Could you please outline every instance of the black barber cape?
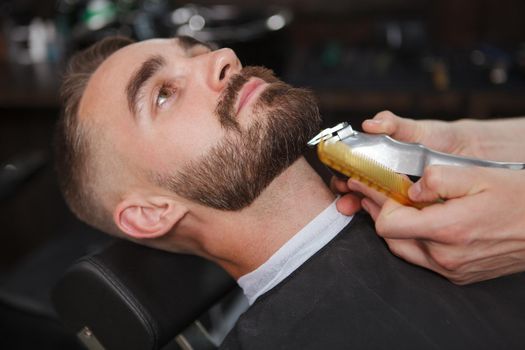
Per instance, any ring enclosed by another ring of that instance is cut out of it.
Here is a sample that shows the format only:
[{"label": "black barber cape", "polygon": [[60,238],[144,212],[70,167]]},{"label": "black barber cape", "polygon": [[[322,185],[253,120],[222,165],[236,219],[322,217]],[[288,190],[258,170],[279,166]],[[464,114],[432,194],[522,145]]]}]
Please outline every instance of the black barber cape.
[{"label": "black barber cape", "polygon": [[375,232],[373,223],[367,215],[360,213],[355,216],[351,223],[330,242],[278,285],[260,297],[240,318],[221,346],[221,349],[453,349],[525,349],[525,273],[517,274],[467,286],[457,286],[431,271],[407,263],[392,255],[385,243]]}]

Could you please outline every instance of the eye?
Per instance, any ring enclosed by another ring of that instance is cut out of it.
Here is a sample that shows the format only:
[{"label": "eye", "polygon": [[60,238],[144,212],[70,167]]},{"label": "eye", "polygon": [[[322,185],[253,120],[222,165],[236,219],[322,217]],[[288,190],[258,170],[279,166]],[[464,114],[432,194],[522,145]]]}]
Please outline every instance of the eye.
[{"label": "eye", "polygon": [[168,84],[163,84],[159,89],[157,94],[156,97],[155,104],[157,108],[162,108],[164,104],[176,95],[177,90],[175,87]]}]

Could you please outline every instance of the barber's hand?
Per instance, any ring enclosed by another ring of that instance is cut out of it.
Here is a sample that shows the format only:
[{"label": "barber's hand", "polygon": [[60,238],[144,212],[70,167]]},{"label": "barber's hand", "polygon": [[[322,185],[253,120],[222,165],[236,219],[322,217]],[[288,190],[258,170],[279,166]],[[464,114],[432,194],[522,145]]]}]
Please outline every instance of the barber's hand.
[{"label": "barber's hand", "polygon": [[357,193],[351,192],[347,185],[346,181],[340,179],[334,176],[331,178],[330,187],[333,193],[344,195],[337,200],[336,205],[338,211],[348,216],[353,215],[361,209],[361,195]]},{"label": "barber's hand", "polygon": [[430,269],[442,275],[457,284],[465,284],[489,279],[525,270],[525,171],[519,171],[473,167],[433,166],[427,168],[422,178],[410,188],[409,195],[412,200],[418,202],[428,202],[443,198],[444,202],[434,204],[421,210],[404,206],[353,180],[348,181],[348,190],[362,192],[366,197],[362,202],[363,208],[368,211],[375,221],[378,234],[384,237],[391,251],[400,257],[410,262]]},{"label": "barber's hand", "polygon": [[468,156],[476,156],[478,152],[478,148],[477,140],[472,137],[472,121],[462,120],[453,122],[449,122],[434,120],[415,120],[406,118],[402,118],[389,111],[382,111],[377,114],[371,119],[365,120],[362,125],[363,130],[368,133],[375,134],[386,134],[399,141],[422,144],[428,147],[442,152]]},{"label": "barber's hand", "polygon": [[[477,148],[475,140],[472,140],[468,131],[469,125],[469,121],[448,122],[429,120],[415,120],[399,117],[389,111],[382,111],[377,114],[371,119],[364,121],[362,127],[364,131],[373,134],[386,134],[400,141],[415,143],[420,143],[430,148],[443,152],[467,156],[475,156]],[[346,194],[350,191],[347,185],[343,180],[333,177],[331,180],[331,188],[335,193],[344,194],[337,202],[337,207],[340,212],[347,215],[352,215],[356,208],[355,204],[356,198],[356,194]]]}]

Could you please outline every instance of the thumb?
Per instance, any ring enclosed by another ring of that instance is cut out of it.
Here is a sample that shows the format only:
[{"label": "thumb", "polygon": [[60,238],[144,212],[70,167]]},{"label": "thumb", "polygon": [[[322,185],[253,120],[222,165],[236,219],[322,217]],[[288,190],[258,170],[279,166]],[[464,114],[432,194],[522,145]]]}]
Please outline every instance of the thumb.
[{"label": "thumb", "polygon": [[482,177],[485,169],[477,167],[445,166],[434,165],[426,168],[422,177],[415,184],[411,186],[408,192],[410,199],[417,202],[433,202],[440,199],[449,199],[463,197],[481,192],[482,188]]},{"label": "thumb", "polygon": [[365,120],[362,125],[363,130],[366,132],[376,134],[386,134],[400,141],[409,142],[419,142],[421,139],[423,130],[419,128],[417,122],[411,119],[402,118],[389,111],[382,111],[377,114],[371,119]]}]

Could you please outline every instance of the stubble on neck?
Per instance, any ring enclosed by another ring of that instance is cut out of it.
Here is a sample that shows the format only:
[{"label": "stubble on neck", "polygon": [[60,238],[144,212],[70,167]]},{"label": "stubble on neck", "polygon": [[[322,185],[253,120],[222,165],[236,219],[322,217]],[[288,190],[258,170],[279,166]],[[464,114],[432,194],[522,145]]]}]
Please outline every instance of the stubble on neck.
[{"label": "stubble on neck", "polygon": [[207,248],[206,255],[221,266],[233,277],[237,279],[247,273],[252,271],[265,262],[282,246],[335,200],[335,196],[302,156],[274,180],[251,205],[237,212],[208,213],[208,219],[201,232],[209,231],[210,235],[205,238],[209,241],[202,245]]}]

